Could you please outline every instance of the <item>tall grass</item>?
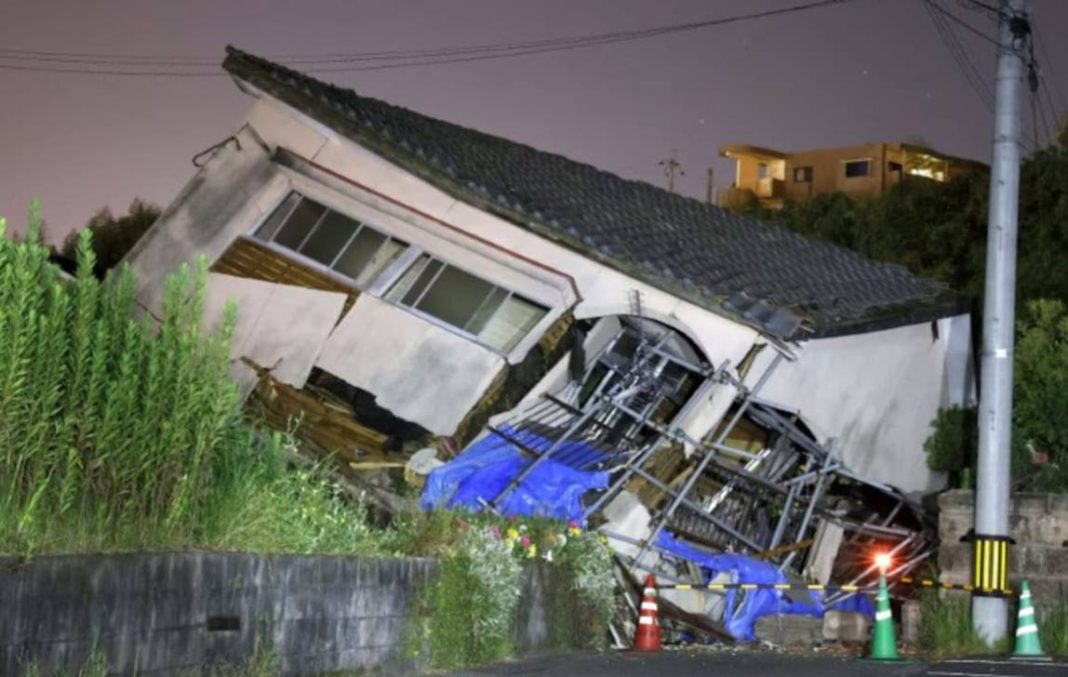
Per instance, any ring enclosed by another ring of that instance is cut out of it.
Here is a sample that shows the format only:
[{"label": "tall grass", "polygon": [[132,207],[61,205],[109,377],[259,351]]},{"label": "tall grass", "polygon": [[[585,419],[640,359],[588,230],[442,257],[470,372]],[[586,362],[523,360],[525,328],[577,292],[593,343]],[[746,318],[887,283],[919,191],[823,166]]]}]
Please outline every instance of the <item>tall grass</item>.
[{"label": "tall grass", "polygon": [[[995,653],[977,634],[972,626],[970,597],[963,595],[954,595],[940,596],[939,591],[925,590],[920,593],[921,616],[922,620],[919,648],[932,657],[965,656]],[[1007,648],[998,646],[997,650]]]},{"label": "tall grass", "polygon": [[[1013,650],[1014,638],[1013,632],[1016,610],[1014,605],[1010,606],[1010,635],[993,647],[989,647],[981,640],[972,627],[971,606],[970,598],[964,595],[940,596],[937,591],[924,591],[920,596],[922,624],[920,649],[934,657],[959,656],[1008,653]],[[1062,596],[1056,606],[1038,609],[1038,622],[1042,649],[1048,654],[1068,657],[1068,596]]]},{"label": "tall grass", "polygon": [[1043,650],[1047,653],[1063,656],[1068,656],[1068,594],[1062,593],[1057,605],[1051,608],[1042,610],[1038,614],[1040,637]]},{"label": "tall grass", "polygon": [[8,241],[0,219],[0,437],[0,551],[24,553],[197,546],[306,552],[355,551],[374,545],[360,506],[351,507],[315,473],[289,471],[285,463],[286,435],[260,435],[243,421],[236,386],[230,381],[228,344],[237,310],[228,305],[219,332],[207,333],[202,323],[206,265],[184,266],[166,281],[161,317],[138,319],[134,278],[126,268],[100,282],[93,275],[95,260],[88,230],[82,233],[77,244],[78,269],[74,281],[63,281],[39,240],[40,218],[36,202],[31,209],[25,242]]}]

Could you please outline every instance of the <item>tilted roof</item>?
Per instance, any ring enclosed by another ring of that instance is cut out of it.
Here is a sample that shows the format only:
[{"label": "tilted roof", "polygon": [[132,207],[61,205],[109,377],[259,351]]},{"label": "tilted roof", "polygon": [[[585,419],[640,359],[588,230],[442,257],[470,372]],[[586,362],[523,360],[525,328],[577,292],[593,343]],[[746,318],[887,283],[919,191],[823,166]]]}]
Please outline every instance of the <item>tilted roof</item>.
[{"label": "tilted roof", "polygon": [[853,333],[929,320],[958,312],[957,298],[941,283],[914,276],[901,266],[874,262],[854,252],[637,181],[628,180],[568,158],[407,110],[318,80],[229,46],[223,67],[236,78],[298,110],[450,194],[651,285],[778,338],[797,339]]}]

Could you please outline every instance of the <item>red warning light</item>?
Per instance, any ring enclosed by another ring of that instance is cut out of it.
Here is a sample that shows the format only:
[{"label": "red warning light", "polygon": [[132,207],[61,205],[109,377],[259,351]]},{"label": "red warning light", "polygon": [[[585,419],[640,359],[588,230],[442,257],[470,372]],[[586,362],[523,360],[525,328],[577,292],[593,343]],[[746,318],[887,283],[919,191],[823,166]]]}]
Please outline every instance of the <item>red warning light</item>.
[{"label": "red warning light", "polygon": [[881,572],[885,573],[890,567],[892,559],[889,553],[884,552],[876,555],[875,558],[875,563]]}]

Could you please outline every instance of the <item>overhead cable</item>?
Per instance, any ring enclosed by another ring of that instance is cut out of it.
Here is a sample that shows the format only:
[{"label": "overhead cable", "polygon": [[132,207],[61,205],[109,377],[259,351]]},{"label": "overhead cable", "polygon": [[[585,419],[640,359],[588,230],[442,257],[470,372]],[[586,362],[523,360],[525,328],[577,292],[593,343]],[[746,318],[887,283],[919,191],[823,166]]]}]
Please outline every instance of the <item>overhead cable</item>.
[{"label": "overhead cable", "polygon": [[[343,54],[274,56],[270,58],[301,67],[308,72],[370,71],[488,60],[575,49],[636,40],[767,18],[846,3],[854,0],[819,0],[792,6],[728,17],[649,28],[528,41],[418,50],[396,50]],[[0,69],[81,74],[183,77],[219,77],[222,73],[202,70],[217,63],[205,57],[172,57],[156,55],[108,54],[0,48]],[[316,67],[320,64],[341,64],[371,62],[386,62],[369,65]],[[39,63],[73,64],[71,66],[43,66]],[[141,68],[113,68],[116,66],[136,66]],[[11,64],[4,61],[31,62]]]}]

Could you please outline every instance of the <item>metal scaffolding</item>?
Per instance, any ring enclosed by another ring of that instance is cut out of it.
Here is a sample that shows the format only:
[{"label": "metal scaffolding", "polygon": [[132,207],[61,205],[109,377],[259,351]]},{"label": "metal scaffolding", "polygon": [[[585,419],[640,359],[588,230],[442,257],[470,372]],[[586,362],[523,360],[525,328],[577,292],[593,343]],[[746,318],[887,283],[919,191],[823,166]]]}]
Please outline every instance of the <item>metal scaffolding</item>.
[{"label": "metal scaffolding", "polygon": [[[670,330],[656,332],[651,323],[639,317],[624,324],[593,359],[582,381],[566,389],[567,396],[544,395],[514,410],[509,417],[488,427],[488,432],[510,442],[535,459],[490,503],[496,508],[534,469],[550,458],[578,469],[607,471],[612,479],[606,489],[589,499],[584,516],[594,524],[601,522],[604,508],[629,486],[645,486],[660,499],[646,505],[652,517],[650,534],[642,541],[606,530],[607,537],[638,548],[637,555],[626,562],[635,569],[650,570],[666,580],[699,583],[700,570],[657,545],[658,536],[665,531],[706,552],[740,552],[771,562],[789,577],[803,581],[817,546],[819,525],[832,523],[843,535],[832,558],[834,578],[864,587],[876,583],[879,573],[862,554],[875,548],[892,552],[899,563],[889,575],[906,575],[932,553],[933,535],[921,512],[896,490],[861,478],[845,468],[833,444],[820,445],[796,414],[781,411],[758,396],[781,362],[797,358],[788,348],[769,344],[776,352],[751,388],[724,362],[715,368],[699,363],[672,346],[679,336]],[[678,423],[698,389],[732,388],[735,397],[721,425],[702,440],[694,439]],[[757,451],[729,443],[741,422],[764,432],[769,442]],[[828,595],[824,604],[834,604],[853,592]],[[652,551],[659,555],[656,567],[644,562]],[[672,466],[671,476],[665,475],[662,466]]]}]

